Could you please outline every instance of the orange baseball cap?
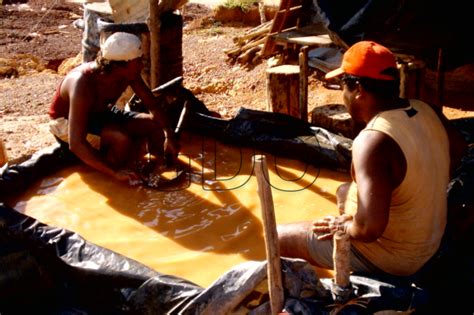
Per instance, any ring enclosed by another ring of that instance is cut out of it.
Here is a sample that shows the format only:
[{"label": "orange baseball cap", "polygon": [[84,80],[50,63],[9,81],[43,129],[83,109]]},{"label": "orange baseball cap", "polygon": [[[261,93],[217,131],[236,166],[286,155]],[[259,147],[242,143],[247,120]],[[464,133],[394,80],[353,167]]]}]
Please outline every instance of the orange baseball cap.
[{"label": "orange baseball cap", "polygon": [[383,73],[387,68],[397,68],[395,56],[389,49],[379,44],[372,41],[360,41],[349,48],[344,54],[341,66],[333,71],[328,72],[325,76],[326,80],[337,77],[345,73],[360,77],[366,77],[381,80],[394,80],[394,77]]}]

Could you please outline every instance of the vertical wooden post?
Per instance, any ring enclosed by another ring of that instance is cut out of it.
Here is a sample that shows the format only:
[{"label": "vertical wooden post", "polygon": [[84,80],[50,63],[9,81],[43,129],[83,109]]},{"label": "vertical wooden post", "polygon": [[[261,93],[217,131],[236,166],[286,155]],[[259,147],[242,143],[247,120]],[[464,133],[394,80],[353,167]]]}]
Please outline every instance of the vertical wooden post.
[{"label": "vertical wooden post", "polygon": [[303,46],[300,51],[299,56],[300,75],[299,86],[299,108],[300,118],[304,120],[304,121],[308,121],[308,50],[308,46]]},{"label": "vertical wooden post", "polygon": [[263,24],[267,22],[267,20],[265,12],[265,5],[264,0],[258,0],[258,6],[260,18],[260,23]]},{"label": "vertical wooden post", "polygon": [[143,64],[142,77],[148,86],[151,87],[151,58],[150,54],[151,52],[150,33],[143,33],[141,36],[142,41],[143,57],[142,56]]},{"label": "vertical wooden post", "polygon": [[334,281],[337,286],[341,288],[348,288],[350,285],[350,244],[351,246],[349,235],[341,231],[337,231],[334,235],[333,239],[334,243],[333,255],[334,269]]},{"label": "vertical wooden post", "polygon": [[0,139],[0,167],[1,167],[8,162],[8,158],[5,146],[4,145],[3,139]]},{"label": "vertical wooden post", "polygon": [[443,49],[439,47],[438,51],[437,70],[436,79],[437,83],[436,98],[436,105],[442,108],[444,100],[444,74]]},{"label": "vertical wooden post", "polygon": [[160,26],[160,19],[158,9],[158,0],[150,0],[149,4],[150,10],[148,20],[148,24],[150,31],[150,88],[153,89],[157,87],[159,82],[160,48],[159,42]]},{"label": "vertical wooden post", "polygon": [[401,64],[399,71],[400,77],[400,88],[399,97],[404,98],[408,97],[407,96],[408,75],[408,65],[406,62],[402,61]]},{"label": "vertical wooden post", "polygon": [[269,184],[269,177],[265,155],[256,155],[253,158],[258,187],[258,193],[260,198],[264,228],[265,245],[267,260],[267,270],[269,290],[271,308],[272,314],[277,314],[281,312],[284,305],[284,298],[282,280],[280,255],[274,208],[272,197],[271,188]]}]

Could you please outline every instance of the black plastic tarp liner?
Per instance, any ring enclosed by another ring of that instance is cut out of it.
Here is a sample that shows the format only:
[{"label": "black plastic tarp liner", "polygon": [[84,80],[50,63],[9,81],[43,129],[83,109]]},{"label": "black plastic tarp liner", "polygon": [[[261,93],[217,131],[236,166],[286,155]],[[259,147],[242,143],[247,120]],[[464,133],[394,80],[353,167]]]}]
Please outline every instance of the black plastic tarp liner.
[{"label": "black plastic tarp liner", "polygon": [[[248,262],[237,266],[225,274],[206,290],[181,278],[161,274],[135,261],[88,242],[78,235],[66,230],[45,225],[6,206],[0,206],[0,265],[2,269],[0,280],[0,313],[5,314],[215,314],[234,313],[240,306],[249,311],[252,307],[252,314],[269,314],[268,292],[262,283],[266,283],[266,262]],[[312,267],[304,261],[283,259],[283,278],[286,296],[285,309],[293,314],[329,314],[327,306],[333,304],[330,279],[318,279]],[[422,289],[410,286],[396,287],[391,284],[353,275],[351,279],[359,300],[368,303],[349,306],[340,314],[370,314],[383,309],[404,310],[426,304],[426,296]]]},{"label": "black plastic tarp liner", "polygon": [[[167,312],[179,306],[203,290],[198,286],[183,279],[160,274],[141,264],[104,248],[91,244],[78,235],[63,229],[50,227],[5,206],[0,206],[1,225],[0,232],[0,264],[1,268],[0,285],[0,313],[5,314],[134,314],[141,313],[141,308],[146,306],[148,310],[158,310],[158,314]],[[154,287],[158,282],[160,294],[153,299],[153,308],[147,306],[141,297]]]},{"label": "black plastic tarp liner", "polygon": [[189,130],[213,137],[225,143],[241,146],[251,147],[284,157],[300,160],[318,167],[349,171],[351,159],[352,140],[335,134],[324,129],[310,124],[306,121],[284,114],[240,108],[235,117],[229,120],[225,120],[214,118],[198,113],[190,119],[189,123],[185,125]]},{"label": "black plastic tarp liner", "polygon": [[[252,314],[269,314],[268,293],[265,285],[265,262],[249,262],[235,267],[207,288],[202,288],[182,278],[162,274],[126,257],[91,243],[71,231],[45,225],[2,204],[0,210],[0,314],[212,314],[231,313],[244,310]],[[449,211],[456,210],[450,220],[443,244],[438,253],[418,275],[404,279],[392,279],[351,275],[355,299],[338,314],[371,314],[380,310],[404,310],[415,309],[418,314],[472,314],[474,310],[472,299],[474,294],[474,226],[473,222],[474,196],[474,148],[472,139],[474,120],[464,120],[454,121],[472,145],[449,187]],[[335,307],[331,289],[331,279],[318,279],[311,268],[305,261],[283,259],[283,273],[286,311],[295,314],[328,314]],[[68,153],[59,147],[52,147],[45,150],[24,163],[8,167],[2,171],[2,193],[6,193],[6,188],[12,186],[22,190],[31,182],[73,161]],[[237,120],[224,126],[241,130],[236,139],[242,141],[257,137],[254,132],[248,132],[246,127],[232,126]],[[274,128],[280,132],[287,126],[285,117],[280,117],[283,122]],[[296,135],[306,131],[306,126],[300,130],[289,129]],[[260,120],[262,126],[268,123],[264,114]],[[463,222],[464,226],[460,229],[457,221]],[[219,124],[226,123],[218,119]]]},{"label": "black plastic tarp liner", "polygon": [[353,0],[349,1],[337,0],[312,0],[314,11],[324,18],[324,23],[329,30],[334,33],[349,46],[360,40],[375,40],[396,51],[421,57],[428,61],[428,65],[435,70],[438,53],[437,48],[444,48],[446,69],[452,68],[474,62],[474,56],[470,47],[472,32],[474,28],[472,22],[472,1],[459,0],[434,2],[429,0]]},{"label": "black plastic tarp liner", "polygon": [[[303,161],[315,166],[346,171],[350,169],[352,140],[335,134],[288,115],[276,113],[241,108],[233,119],[228,120],[220,119],[195,111],[187,115],[183,130],[193,133],[208,136],[229,144],[254,148],[280,156]],[[75,157],[65,148],[54,145],[37,153],[30,159],[17,165],[13,165],[2,172],[0,179],[0,196],[17,193],[23,190],[33,181],[45,175],[77,161]],[[173,116],[178,116],[181,108],[177,107]]]}]

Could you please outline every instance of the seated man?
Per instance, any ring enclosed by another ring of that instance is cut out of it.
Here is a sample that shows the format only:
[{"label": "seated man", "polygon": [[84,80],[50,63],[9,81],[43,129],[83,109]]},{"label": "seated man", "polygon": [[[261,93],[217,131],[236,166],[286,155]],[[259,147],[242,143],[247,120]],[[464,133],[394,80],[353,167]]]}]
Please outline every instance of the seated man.
[{"label": "seated man", "polygon": [[355,272],[380,275],[407,276],[415,274],[438,250],[445,228],[447,217],[447,187],[450,176],[450,166],[454,167],[460,160],[465,145],[461,136],[446,123],[447,119],[424,102],[399,98],[399,83],[396,59],[389,49],[371,41],[362,41],[354,45],[344,54],[341,67],[327,74],[326,78],[341,78],[344,103],[355,122],[362,122],[366,126],[353,141],[351,174],[353,180],[350,186],[345,185],[338,189],[338,203],[345,213],[340,216],[331,216],[312,222],[302,222],[279,226],[278,231],[282,256],[302,258],[319,267],[333,269],[333,235],[337,230],[349,234],[351,240],[350,269]]},{"label": "seated man", "polygon": [[[136,182],[138,178],[137,173],[123,169],[135,148],[136,139],[146,139],[149,153],[157,157],[163,157],[164,153],[176,157],[179,151],[179,147],[162,109],[141,77],[142,61],[141,41],[137,36],[129,33],[117,32],[108,37],[101,47],[101,53],[95,61],[83,64],[69,72],[58,86],[48,114],[53,119],[51,125],[51,132],[60,140],[68,143],[71,151],[86,164],[103,173],[111,176],[120,181]],[[149,111],[148,114],[122,110],[113,105],[129,85],[142,101]]]}]

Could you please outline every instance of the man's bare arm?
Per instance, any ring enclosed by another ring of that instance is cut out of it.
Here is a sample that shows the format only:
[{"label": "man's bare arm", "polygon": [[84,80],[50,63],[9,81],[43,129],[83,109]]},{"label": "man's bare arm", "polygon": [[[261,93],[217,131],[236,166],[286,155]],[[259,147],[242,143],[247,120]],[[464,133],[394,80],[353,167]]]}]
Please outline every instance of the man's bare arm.
[{"label": "man's bare arm", "polygon": [[75,77],[69,78],[65,86],[69,95],[70,104],[69,117],[69,146],[71,151],[86,164],[99,171],[110,176],[116,177],[116,172],[103,161],[98,152],[91,146],[87,140],[87,126],[91,109],[94,103],[94,96],[91,92],[91,88],[87,78],[78,73]]},{"label": "man's bare arm", "polygon": [[142,101],[145,106],[153,116],[163,129],[167,137],[172,135],[172,130],[163,108],[160,104],[158,104],[156,98],[148,87],[145,83],[140,77],[132,81],[131,86],[133,90],[136,94]]},{"label": "man's bare arm", "polygon": [[374,241],[382,235],[388,223],[390,205],[392,192],[401,182],[405,176],[406,170],[406,163],[405,158],[400,148],[393,139],[380,132],[374,131],[366,131],[356,140],[360,143],[356,143],[353,148],[353,160],[354,174],[356,178],[358,190],[358,203],[357,212],[352,221],[348,225],[346,230],[352,238],[366,242],[370,242]]},{"label": "man's bare arm", "polygon": [[165,143],[164,145],[166,154],[172,159],[176,159],[180,149],[180,147],[169,122],[163,108],[157,101],[155,97],[143,80],[139,77],[132,82],[131,86],[134,91],[144,104],[153,116],[153,119],[158,122],[161,127],[162,127],[165,134]]}]

